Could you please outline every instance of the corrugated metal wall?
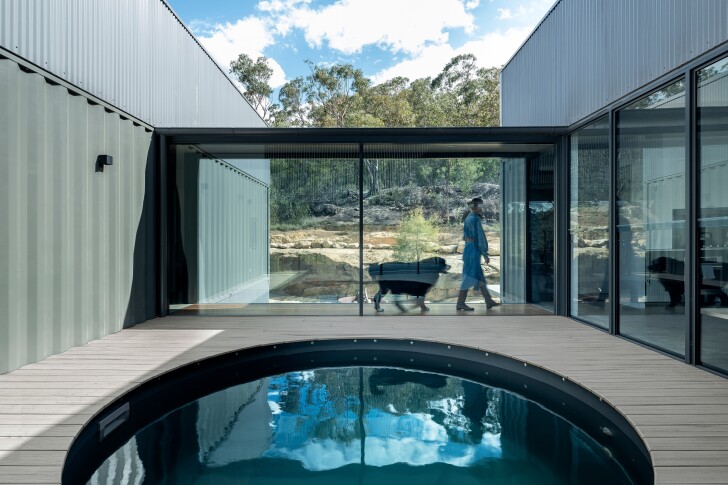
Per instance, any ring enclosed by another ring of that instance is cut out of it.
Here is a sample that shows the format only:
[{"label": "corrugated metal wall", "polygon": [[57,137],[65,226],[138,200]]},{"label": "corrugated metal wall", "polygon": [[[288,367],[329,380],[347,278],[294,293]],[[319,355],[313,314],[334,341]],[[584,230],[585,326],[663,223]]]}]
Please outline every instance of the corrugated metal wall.
[{"label": "corrugated metal wall", "polygon": [[728,40],[728,0],[561,0],[502,71],[502,126],[569,126],[696,57]]},{"label": "corrugated metal wall", "polygon": [[[134,273],[135,260],[148,261],[149,238],[136,236],[148,229],[143,213],[152,157],[152,134],[141,127],[98,105],[92,105],[83,96],[72,96],[64,86],[48,84],[42,76],[21,71],[15,61],[0,59],[0,229],[0,373],[120,330],[130,313],[146,314],[134,306],[155,305],[155,292],[142,288],[145,275]],[[102,173],[94,171],[98,154],[113,155],[113,164]],[[133,280],[141,295],[135,302],[130,301]]]},{"label": "corrugated metal wall", "polygon": [[245,127],[266,126],[238,91],[161,0],[1,0],[0,5],[0,46],[155,127]]},{"label": "corrugated metal wall", "polygon": [[[268,301],[268,272],[269,250],[268,215],[268,187],[225,161],[205,158],[194,152],[183,153],[179,151],[176,165],[176,187],[179,203],[180,238],[185,254],[177,259],[184,259],[186,266],[183,277],[179,277],[177,284],[187,283],[183,298],[187,301],[175,301],[171,303],[200,303],[223,302],[255,303]],[[260,160],[261,164],[267,167],[268,161]]]}]

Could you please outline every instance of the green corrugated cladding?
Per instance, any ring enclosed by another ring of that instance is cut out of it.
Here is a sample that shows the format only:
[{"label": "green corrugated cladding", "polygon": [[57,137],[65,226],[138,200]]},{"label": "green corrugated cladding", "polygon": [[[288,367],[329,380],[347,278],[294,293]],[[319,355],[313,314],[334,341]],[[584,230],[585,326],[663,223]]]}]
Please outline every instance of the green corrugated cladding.
[{"label": "green corrugated cladding", "polygon": [[223,161],[203,158],[196,154],[188,154],[178,160],[177,173],[177,185],[180,192],[184,252],[188,270],[188,303],[206,303],[226,301],[247,290],[245,303],[267,301],[267,283],[263,282],[267,276],[269,255],[268,232],[268,187],[245,172]]},{"label": "green corrugated cladding", "polygon": [[[0,61],[0,374],[120,330],[131,306],[130,297],[133,277],[135,245],[144,203],[147,164],[152,140],[151,133],[114,113],[106,112],[102,106],[89,104],[84,96],[71,96],[64,86],[48,84],[41,75],[25,73],[11,60]],[[112,154],[114,163],[101,174],[94,170],[98,154]]]}]

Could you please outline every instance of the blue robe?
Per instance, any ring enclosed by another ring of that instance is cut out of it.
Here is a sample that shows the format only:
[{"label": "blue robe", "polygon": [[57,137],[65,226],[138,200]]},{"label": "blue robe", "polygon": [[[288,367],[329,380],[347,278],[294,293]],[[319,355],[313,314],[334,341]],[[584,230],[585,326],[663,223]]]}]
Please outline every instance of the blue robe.
[{"label": "blue robe", "polygon": [[481,257],[488,257],[488,245],[480,218],[475,213],[471,212],[465,219],[463,233],[463,237],[466,242],[463,253],[463,281],[461,289],[467,289],[473,287],[478,287],[486,281],[481,265]]}]

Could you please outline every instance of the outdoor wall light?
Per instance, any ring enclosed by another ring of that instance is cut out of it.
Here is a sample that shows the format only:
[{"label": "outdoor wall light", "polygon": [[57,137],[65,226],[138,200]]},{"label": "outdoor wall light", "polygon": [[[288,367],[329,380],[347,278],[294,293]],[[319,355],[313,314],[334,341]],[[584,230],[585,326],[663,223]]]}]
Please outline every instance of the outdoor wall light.
[{"label": "outdoor wall light", "polygon": [[110,155],[102,155],[98,155],[98,156],[96,160],[96,171],[99,172],[103,172],[104,170],[104,166],[109,165],[113,165],[113,157]]}]

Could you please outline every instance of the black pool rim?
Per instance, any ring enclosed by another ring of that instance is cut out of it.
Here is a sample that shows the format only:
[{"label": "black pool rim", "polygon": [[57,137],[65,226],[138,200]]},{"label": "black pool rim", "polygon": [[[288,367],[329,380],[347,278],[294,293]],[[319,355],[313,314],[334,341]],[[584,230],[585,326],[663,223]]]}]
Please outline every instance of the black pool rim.
[{"label": "black pool rim", "polygon": [[61,481],[63,485],[86,483],[106,458],[122,446],[137,432],[160,417],[196,399],[231,386],[292,371],[329,367],[395,367],[444,374],[507,390],[536,402],[580,428],[612,455],[636,484],[654,483],[654,472],[649,452],[640,436],[624,415],[610,404],[567,377],[558,375],[542,367],[491,351],[444,343],[409,339],[349,338],[309,340],[262,345],[226,352],[178,367],[146,381],[112,401],[89,420],[73,441],[65,459]]}]

